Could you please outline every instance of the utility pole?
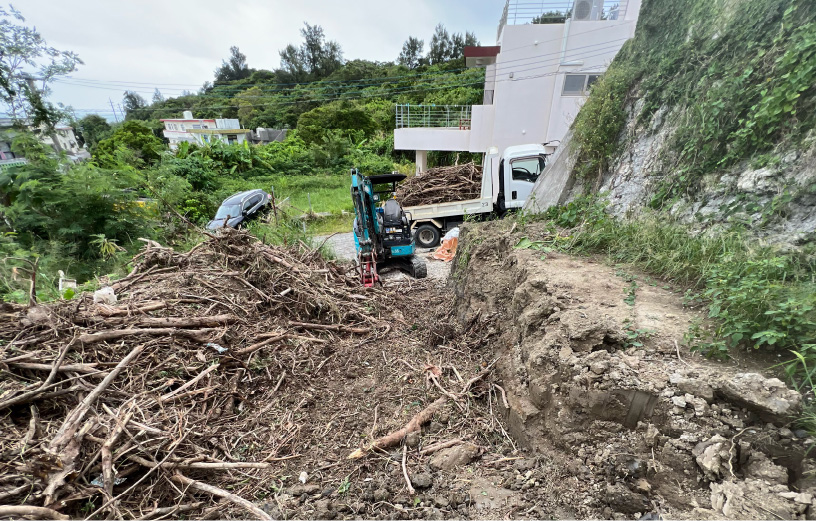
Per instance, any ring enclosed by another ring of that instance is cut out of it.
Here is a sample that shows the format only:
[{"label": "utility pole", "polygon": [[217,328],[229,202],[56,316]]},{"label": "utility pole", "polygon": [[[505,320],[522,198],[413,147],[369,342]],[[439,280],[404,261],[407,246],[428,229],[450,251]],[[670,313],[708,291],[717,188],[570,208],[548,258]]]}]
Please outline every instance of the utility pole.
[{"label": "utility pole", "polygon": [[[62,152],[63,150],[60,144],[53,126],[49,125],[48,124],[48,128],[46,128],[52,141],[53,145],[55,149],[58,154]],[[44,78],[36,78],[28,73],[23,73],[19,76],[26,81],[32,93],[37,93],[38,91],[35,84],[35,80],[41,80]]]},{"label": "utility pole", "polygon": [[115,109],[111,99],[109,96],[109,102],[112,109],[113,113],[116,123],[120,122],[119,121],[118,116]]}]

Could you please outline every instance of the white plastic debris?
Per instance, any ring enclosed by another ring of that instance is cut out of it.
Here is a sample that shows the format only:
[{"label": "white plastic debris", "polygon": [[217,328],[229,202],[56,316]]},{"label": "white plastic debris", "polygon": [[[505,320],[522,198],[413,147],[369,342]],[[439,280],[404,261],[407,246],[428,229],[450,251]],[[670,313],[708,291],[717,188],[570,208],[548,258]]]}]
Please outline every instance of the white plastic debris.
[{"label": "white plastic debris", "polygon": [[219,354],[223,354],[227,352],[228,348],[223,347],[218,344],[210,342],[210,343],[205,344],[206,347],[208,347],[212,348],[218,352]]},{"label": "white plastic debris", "polygon": [[[91,485],[99,487],[104,487],[103,475],[99,475],[98,477],[91,481]],[[114,485],[119,485],[125,482],[128,479],[126,478],[115,477],[113,481]]]},{"label": "white plastic debris", "polygon": [[299,476],[299,481],[304,484],[307,482],[308,478],[308,474],[304,471],[302,471]]},{"label": "white plastic debris", "polygon": [[447,232],[444,236],[442,240],[444,241],[459,237],[459,227],[455,227]]},{"label": "white plastic debris", "polygon": [[93,297],[94,303],[99,303],[108,305],[112,305],[117,302],[117,298],[112,287],[108,286],[100,289],[94,292]]}]

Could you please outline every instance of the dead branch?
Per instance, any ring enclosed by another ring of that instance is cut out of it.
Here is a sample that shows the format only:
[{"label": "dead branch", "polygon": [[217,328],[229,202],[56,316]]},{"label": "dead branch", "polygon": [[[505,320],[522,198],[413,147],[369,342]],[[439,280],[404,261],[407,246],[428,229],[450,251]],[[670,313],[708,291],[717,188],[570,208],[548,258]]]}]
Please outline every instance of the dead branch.
[{"label": "dead branch", "polygon": [[106,317],[125,316],[137,314],[141,314],[165,308],[167,306],[167,302],[156,302],[158,303],[147,304],[140,307],[131,309],[129,308],[116,308],[100,305],[97,306],[97,313]]},{"label": "dead branch", "polygon": [[200,482],[189,478],[179,473],[175,473],[171,478],[171,480],[191,488],[217,496],[222,497],[243,508],[249,512],[257,519],[261,519],[267,521],[271,521],[272,517],[249,501],[217,487]]},{"label": "dead branch", "polygon": [[157,318],[145,318],[139,321],[138,325],[151,328],[155,327],[159,328],[166,327],[180,328],[199,327],[216,327],[232,323],[238,321],[238,317],[230,314],[224,314],[220,315],[199,317],[179,317]]},{"label": "dead branch", "polygon": [[402,428],[378,439],[372,442],[367,446],[361,449],[356,450],[348,456],[348,459],[358,459],[363,457],[370,451],[375,450],[384,449],[398,444],[407,434],[420,430],[421,426],[430,421],[433,416],[448,400],[448,396],[442,396],[418,413]]},{"label": "dead branch", "polygon": [[[98,364],[94,363],[90,364],[69,364],[60,366],[56,369],[59,372],[95,373],[100,372],[97,368]],[[10,363],[9,365],[17,368],[42,371],[50,371],[54,369],[53,365],[37,363],[16,362],[14,363]]]},{"label": "dead branch", "polygon": [[203,469],[216,470],[245,469],[267,469],[272,468],[272,464],[263,462],[203,462],[181,463],[174,462],[154,463],[135,455],[130,455],[126,458],[145,467],[152,468],[157,466],[164,469],[189,470]]},{"label": "dead branch", "polygon": [[84,334],[79,336],[79,341],[85,344],[116,340],[130,336],[140,335],[163,336],[179,336],[188,338],[200,342],[206,342],[213,329],[188,330],[171,328],[135,328],[131,329],[112,330],[95,333]]},{"label": "dead branch", "polygon": [[170,399],[174,396],[180,393],[193,386],[208,374],[216,370],[220,367],[220,364],[215,364],[210,366],[200,373],[195,377],[191,380],[173,391],[164,395],[159,398],[159,402],[162,403]]},{"label": "dead branch", "polygon": [[407,485],[408,493],[415,496],[416,492],[412,485],[410,478],[407,471],[407,445],[403,445],[402,464],[402,471]]},{"label": "dead branch", "polygon": [[97,386],[92,392],[88,394],[76,408],[67,415],[62,425],[55,435],[50,444],[50,449],[55,453],[60,453],[67,443],[71,440],[78,429],[80,423],[87,413],[91,405],[132,361],[147,347],[147,344],[142,344],[137,346],[132,350],[117,365]]},{"label": "dead branch", "polygon": [[332,325],[308,323],[292,321],[289,321],[289,325],[306,329],[333,331],[346,333],[363,334],[369,333],[371,329],[358,328],[354,328],[346,326],[333,324]]},{"label": "dead branch", "polygon": [[193,503],[177,505],[169,507],[161,507],[155,508],[141,517],[136,519],[136,521],[144,521],[157,516],[171,515],[198,509],[207,503],[203,502],[195,502]]},{"label": "dead branch", "polygon": [[420,455],[427,455],[438,451],[447,448],[463,443],[463,440],[459,439],[450,440],[430,445],[424,449],[420,450]]},{"label": "dead branch", "polygon": [[431,168],[422,173],[422,175],[408,178],[398,186],[395,197],[404,206],[412,206],[423,205],[454,201],[460,201],[478,198],[481,191],[481,184],[482,168],[471,162],[466,164]]},{"label": "dead branch", "polygon": [[238,355],[243,355],[251,353],[256,351],[261,348],[278,341],[283,340],[290,336],[287,334],[281,334],[266,339],[239,350],[235,353]]},{"label": "dead branch", "polygon": [[[393,446],[399,443],[407,434],[420,430],[421,426],[431,420],[433,416],[447,401],[451,397],[448,395],[443,395],[431,404],[417,414],[402,428],[376,440],[365,447],[356,450],[347,457],[349,459],[358,459],[363,457],[372,450],[382,449]],[[463,389],[455,396],[462,397],[468,393],[472,385],[489,374],[498,358],[477,375],[469,380],[463,387]]]},{"label": "dead branch", "polygon": [[70,517],[62,514],[50,508],[22,505],[16,506],[0,506],[0,517],[20,517],[24,516],[33,517],[37,519],[70,520]]}]

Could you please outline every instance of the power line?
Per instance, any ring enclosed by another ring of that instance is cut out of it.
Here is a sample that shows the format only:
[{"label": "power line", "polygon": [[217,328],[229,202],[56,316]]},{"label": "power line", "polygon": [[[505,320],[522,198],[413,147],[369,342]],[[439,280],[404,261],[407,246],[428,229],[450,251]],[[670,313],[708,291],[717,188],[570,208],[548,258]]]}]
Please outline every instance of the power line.
[{"label": "power line", "polygon": [[[281,83],[274,83],[275,86],[305,85],[343,83],[354,83],[372,81],[400,80],[426,76],[435,76],[468,70],[468,68],[458,68],[445,71],[440,71],[375,78],[362,78],[354,80],[320,80],[305,82]],[[169,83],[90,79],[86,78],[66,78],[70,80],[89,84],[93,83],[119,85],[115,90],[120,90],[121,86],[136,85],[148,85],[161,90],[189,90],[181,87],[174,88],[161,86],[185,86],[200,88],[200,84]],[[241,89],[257,86],[269,86],[269,83],[236,83],[241,80],[236,80],[227,84],[214,85],[213,88],[222,89],[230,88]],[[574,37],[616,28],[636,22],[632,20],[586,31],[570,33],[569,37]],[[560,37],[507,49],[502,48],[500,52],[507,53],[551,42],[563,41],[563,36]],[[588,47],[606,44],[610,42],[631,39],[626,37],[587,46]],[[517,61],[521,61],[533,58],[522,58],[514,60],[503,60],[505,64]],[[145,93],[151,93],[154,91],[137,91],[133,89],[125,89]],[[544,55],[561,54],[559,51]],[[539,54],[536,58],[543,56]],[[572,50],[583,48],[579,47]]]},{"label": "power line", "polygon": [[[603,48],[584,51],[579,53],[571,52],[562,56],[560,51],[537,56],[534,62],[513,66],[502,66],[494,70],[494,78],[508,69],[513,69],[513,73],[520,73],[558,65],[565,59],[588,58],[609,54],[618,50],[621,45],[615,44]],[[369,94],[363,90],[343,93],[340,97],[319,97],[307,98],[306,96],[317,94],[327,94],[326,89],[304,89],[291,93],[304,97],[300,100],[292,103],[315,102],[343,99],[356,99],[351,96],[361,93]],[[429,85],[411,86],[370,92],[372,95],[363,97],[382,97],[398,92],[414,92],[425,89],[431,89]],[[196,100],[225,99],[235,99],[231,97],[210,93],[196,95]],[[446,85],[439,88],[445,88],[449,86],[470,85],[481,83],[485,80]],[[580,47],[572,50],[587,49],[603,44],[592,44],[587,46]],[[162,110],[146,107],[138,110]],[[538,65],[533,67],[517,69],[528,65]],[[540,59],[543,56],[553,56],[553,58]],[[272,103],[273,104],[293,104],[285,102]],[[89,88],[104,88],[100,87],[85,86]],[[256,98],[261,96],[250,96]]]}]

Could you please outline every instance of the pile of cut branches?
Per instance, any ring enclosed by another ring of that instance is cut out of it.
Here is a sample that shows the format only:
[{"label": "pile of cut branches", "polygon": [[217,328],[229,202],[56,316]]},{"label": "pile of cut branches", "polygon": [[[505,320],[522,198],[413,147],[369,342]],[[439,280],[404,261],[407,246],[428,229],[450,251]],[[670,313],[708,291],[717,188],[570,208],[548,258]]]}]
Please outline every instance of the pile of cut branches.
[{"label": "pile of cut branches", "polygon": [[414,206],[456,201],[462,201],[478,198],[481,190],[481,183],[482,167],[471,162],[462,165],[431,168],[420,175],[408,178],[398,186],[395,197],[404,206]]},{"label": "pile of cut branches", "polygon": [[198,518],[236,516],[269,519],[269,515],[251,501],[263,493],[263,474],[275,462],[299,457],[298,428],[293,422],[263,423],[264,414],[278,393],[284,393],[294,373],[313,375],[319,372],[339,339],[379,334],[389,329],[376,313],[380,290],[366,290],[340,266],[322,259],[314,249],[302,244],[287,248],[267,246],[242,231],[227,230],[182,254],[150,241],[136,258],[133,272],[110,286],[117,300],[84,294],[70,301],[27,309],[3,309],[0,327],[0,466],[0,515],[58,519],[77,518],[152,518],[185,515]]}]

